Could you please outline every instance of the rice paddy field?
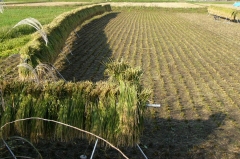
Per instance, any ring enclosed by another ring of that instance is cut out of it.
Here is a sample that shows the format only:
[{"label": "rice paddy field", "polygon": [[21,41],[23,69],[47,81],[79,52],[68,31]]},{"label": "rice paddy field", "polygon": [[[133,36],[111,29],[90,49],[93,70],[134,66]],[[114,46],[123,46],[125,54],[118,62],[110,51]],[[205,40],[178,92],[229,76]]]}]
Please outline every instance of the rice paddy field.
[{"label": "rice paddy field", "polygon": [[103,16],[90,22],[79,30],[80,38],[74,36],[69,39],[69,43],[74,42],[72,45],[73,56],[69,54],[69,61],[73,64],[66,63],[61,65],[62,73],[69,80],[91,80],[96,81],[104,78],[103,73],[104,68],[101,63],[107,58],[123,59],[134,66],[139,66],[143,69],[144,73],[142,80],[143,84],[153,90],[152,102],[161,104],[161,108],[150,108],[142,141],[146,155],[152,158],[240,158],[239,125],[239,99],[240,95],[239,82],[239,35],[238,31],[240,27],[238,23],[232,23],[222,20],[216,21],[213,17],[209,16],[204,9],[168,9],[140,8],[116,9],[111,13]]},{"label": "rice paddy field", "polygon": [[[189,9],[130,7],[121,8],[115,7],[112,12],[97,17],[76,28],[78,35],[72,34],[66,42],[66,46],[54,65],[68,81],[79,81],[88,80],[96,82],[104,79],[104,62],[110,58],[117,60],[122,59],[135,67],[139,66],[143,69],[144,74],[141,80],[143,85],[154,90],[150,102],[161,104],[161,108],[148,108],[145,120],[145,128],[140,145],[147,157],[152,159],[169,158],[236,158],[240,158],[240,115],[240,78],[239,67],[240,57],[239,53],[240,43],[240,38],[239,34],[240,24],[223,20],[216,20],[207,14],[207,8]],[[62,151],[51,149],[52,158],[75,158],[67,156],[66,152],[74,150],[72,145],[66,148]],[[121,148],[129,158],[145,158],[135,146],[134,148]],[[46,154],[45,146],[38,145],[40,151]],[[6,61],[0,64],[2,68],[10,64]],[[46,158],[50,157],[45,154]]]}]

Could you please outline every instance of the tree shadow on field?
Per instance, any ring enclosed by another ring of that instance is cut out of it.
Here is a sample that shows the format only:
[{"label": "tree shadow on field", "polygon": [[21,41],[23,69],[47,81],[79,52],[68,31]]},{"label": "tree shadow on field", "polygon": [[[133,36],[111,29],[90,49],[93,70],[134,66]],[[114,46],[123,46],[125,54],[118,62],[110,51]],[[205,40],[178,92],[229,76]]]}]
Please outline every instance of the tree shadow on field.
[{"label": "tree shadow on field", "polygon": [[82,25],[80,30],[76,32],[78,34],[72,34],[66,42],[66,45],[64,49],[67,53],[66,57],[62,58],[64,62],[56,64],[60,66],[60,72],[67,81],[80,81],[89,80],[95,82],[104,79],[104,72],[105,68],[104,64],[110,58],[112,54],[112,50],[109,48],[109,44],[107,43],[108,39],[105,33],[105,28],[109,21],[116,17],[118,13],[113,12],[91,20],[84,25]]},{"label": "tree shadow on field", "polygon": [[[210,157],[209,156],[210,151],[215,151],[200,146],[205,142],[209,141],[209,136],[214,134],[224,122],[226,115],[220,112],[219,113],[213,114],[206,120],[199,119],[197,120],[185,120],[167,119],[150,117],[146,119],[145,128],[141,141],[141,147],[148,147],[144,151],[148,157],[152,159],[165,158],[171,158],[177,159],[182,158],[186,159],[187,158],[206,158],[206,156]],[[157,114],[153,114],[150,116],[154,116]]]}]

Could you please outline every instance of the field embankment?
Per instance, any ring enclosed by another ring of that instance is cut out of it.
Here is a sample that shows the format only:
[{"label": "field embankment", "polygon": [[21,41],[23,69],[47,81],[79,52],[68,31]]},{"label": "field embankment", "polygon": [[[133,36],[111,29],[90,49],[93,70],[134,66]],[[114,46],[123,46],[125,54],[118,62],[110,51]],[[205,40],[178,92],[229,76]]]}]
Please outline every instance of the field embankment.
[{"label": "field embankment", "polygon": [[20,50],[22,61],[22,62],[27,59],[30,61],[32,66],[35,67],[40,63],[53,63],[61,52],[61,50],[64,45],[66,40],[69,35],[77,26],[96,15],[102,14],[107,11],[110,11],[111,9],[110,5],[104,5],[106,6],[98,5],[92,5],[94,6],[79,7],[81,8],[77,9],[67,12],[64,13],[55,18],[51,23],[47,25],[44,29],[47,35],[49,43],[48,44],[43,40],[41,35],[36,33],[33,36],[33,40],[31,41],[27,44]]}]

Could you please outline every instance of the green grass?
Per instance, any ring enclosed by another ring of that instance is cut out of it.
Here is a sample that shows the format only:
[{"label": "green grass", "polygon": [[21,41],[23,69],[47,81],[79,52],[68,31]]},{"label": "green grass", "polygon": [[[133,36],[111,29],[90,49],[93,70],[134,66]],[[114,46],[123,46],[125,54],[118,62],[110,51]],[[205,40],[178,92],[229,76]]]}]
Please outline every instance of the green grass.
[{"label": "green grass", "polygon": [[5,7],[4,13],[2,14],[0,14],[0,20],[1,18],[0,24],[0,28],[11,27],[15,25],[16,23],[25,18],[32,17],[39,20],[42,24],[46,24],[50,22],[57,16],[62,13],[73,9],[78,7],[80,6],[53,6],[49,7],[43,6],[45,7]]},{"label": "green grass", "polygon": [[22,26],[12,29],[13,26],[23,19],[31,17],[36,19],[39,20],[42,25],[50,23],[55,17],[62,13],[73,9],[79,7],[79,6],[56,6],[54,7],[5,7],[4,13],[0,15],[0,20],[1,18],[0,25],[0,58],[5,57],[11,54],[17,53],[17,50],[18,52],[20,46],[22,46],[27,43],[30,39],[30,34],[36,31],[34,28],[27,26]]},{"label": "green grass", "polygon": [[[16,24],[23,19],[31,17],[37,19],[42,25],[50,23],[55,17],[62,13],[73,9],[78,7],[80,6],[63,6],[47,7],[43,6],[45,7],[6,7],[3,14],[0,14],[0,20],[1,18],[0,25],[0,38],[7,35],[5,33],[10,29]],[[14,32],[14,35],[25,34],[30,34],[28,33],[34,31],[34,29],[27,27],[23,28],[25,29],[21,28],[20,30],[16,30],[19,32]],[[10,33],[10,35],[8,35],[8,37],[13,34]]]}]

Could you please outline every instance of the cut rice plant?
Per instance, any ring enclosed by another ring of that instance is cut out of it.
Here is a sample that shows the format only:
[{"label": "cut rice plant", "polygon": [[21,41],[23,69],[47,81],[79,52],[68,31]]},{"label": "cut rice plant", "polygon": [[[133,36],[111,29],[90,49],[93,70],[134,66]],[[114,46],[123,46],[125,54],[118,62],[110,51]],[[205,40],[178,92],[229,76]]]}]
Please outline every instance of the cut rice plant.
[{"label": "cut rice plant", "polygon": [[39,82],[39,81],[37,73],[35,69],[30,65],[26,63],[22,63],[18,65],[18,67],[22,67],[26,68],[25,74],[26,74],[28,75],[23,77],[25,78],[22,80],[25,80],[26,76],[28,80],[33,80],[37,82],[38,84]]},{"label": "cut rice plant", "polygon": [[19,71],[24,71],[24,73],[23,72],[20,74],[25,74],[23,75],[25,76],[20,76],[19,78],[24,81],[33,81],[38,83],[42,82],[51,81],[51,82],[59,80],[58,75],[64,80],[65,80],[61,74],[56,70],[54,66],[46,64],[41,64],[43,63],[38,64],[34,69],[30,64],[26,63],[28,62],[28,59],[25,59],[25,63],[22,63],[18,65],[18,67],[22,67],[26,69],[19,69]]},{"label": "cut rice plant", "polygon": [[230,8],[215,6],[209,6],[208,8],[208,12],[209,14],[218,16],[224,18],[231,20],[235,20],[237,15],[238,14],[239,14],[238,10]]},{"label": "cut rice plant", "polygon": [[[109,62],[105,63],[106,69],[104,73],[109,79],[109,81],[115,82],[118,83],[121,81],[125,81],[129,82],[130,85],[132,85],[136,86],[137,91],[141,94],[142,97],[144,97],[144,100],[147,99],[143,96],[145,96],[148,98],[152,91],[150,89],[146,88],[143,89],[141,82],[141,78],[143,74],[143,71],[138,67],[134,68],[132,67],[127,63],[122,60],[124,59],[114,61],[110,59]],[[143,99],[142,98],[138,98],[141,99]]]},{"label": "cut rice plant", "polygon": [[143,73],[141,69],[139,68],[133,68],[127,63],[123,61],[123,59],[119,60],[121,61],[115,61],[109,60],[109,62],[107,63],[105,63],[106,69],[104,73],[106,73],[104,74],[110,78],[108,79],[116,82],[123,80],[124,81],[128,81],[133,83],[139,85],[140,79]]},{"label": "cut rice plant", "polygon": [[[42,82],[40,86],[33,82],[15,82],[9,83],[5,81],[1,83],[2,95],[5,101],[5,111],[1,106],[1,125],[19,119],[33,117],[38,117],[46,119],[55,120],[86,130],[102,137],[117,146],[133,146],[138,143],[139,143],[141,134],[143,130],[143,120],[147,102],[151,92],[142,88],[139,81],[141,74],[141,70],[132,68],[122,61],[119,63],[115,62],[116,67],[123,65],[130,71],[120,71],[118,80],[112,80],[117,76],[113,73],[107,81],[102,81],[94,83],[88,81],[75,83],[61,81],[55,82]],[[27,122],[16,123],[11,127],[5,127],[2,133],[4,137],[8,136],[12,132],[17,132],[23,136],[27,136],[33,141],[38,141],[39,138],[51,138],[60,139],[65,141],[70,140],[76,137],[81,137],[86,138],[90,141],[95,140],[95,137],[87,135],[75,130],[70,130],[66,127],[42,121],[29,121]],[[38,69],[29,68],[40,81]],[[113,70],[117,70],[118,68],[114,68],[113,64],[109,64]],[[41,65],[42,69],[46,69],[47,65]],[[20,66],[29,67],[26,63]]]},{"label": "cut rice plant", "polygon": [[106,75],[111,78],[108,79],[112,80],[116,80],[120,79],[120,75],[123,74],[126,69],[130,67],[129,66],[127,63],[123,62],[123,59],[122,59],[119,61],[114,61],[110,59],[109,62],[105,63],[105,65],[107,69],[105,71],[105,75]]},{"label": "cut rice plant", "polygon": [[[125,140],[134,141],[135,143],[139,143],[139,137],[140,131],[141,131],[137,125],[141,124],[140,123],[138,119],[138,115],[137,102],[138,104],[137,95],[136,86],[129,87],[129,85],[123,81],[120,81],[119,90],[119,95],[117,107],[120,115],[119,124],[118,128],[121,133],[119,136],[124,136],[120,138],[119,145],[121,145],[126,142],[129,142]],[[131,127],[135,127],[136,130],[131,129]],[[131,136],[128,135],[132,134],[131,135]]]},{"label": "cut rice plant", "polygon": [[38,77],[40,81],[57,81],[58,79],[56,70],[54,68],[47,64],[40,64],[38,65],[37,65],[35,69],[37,73]]}]

